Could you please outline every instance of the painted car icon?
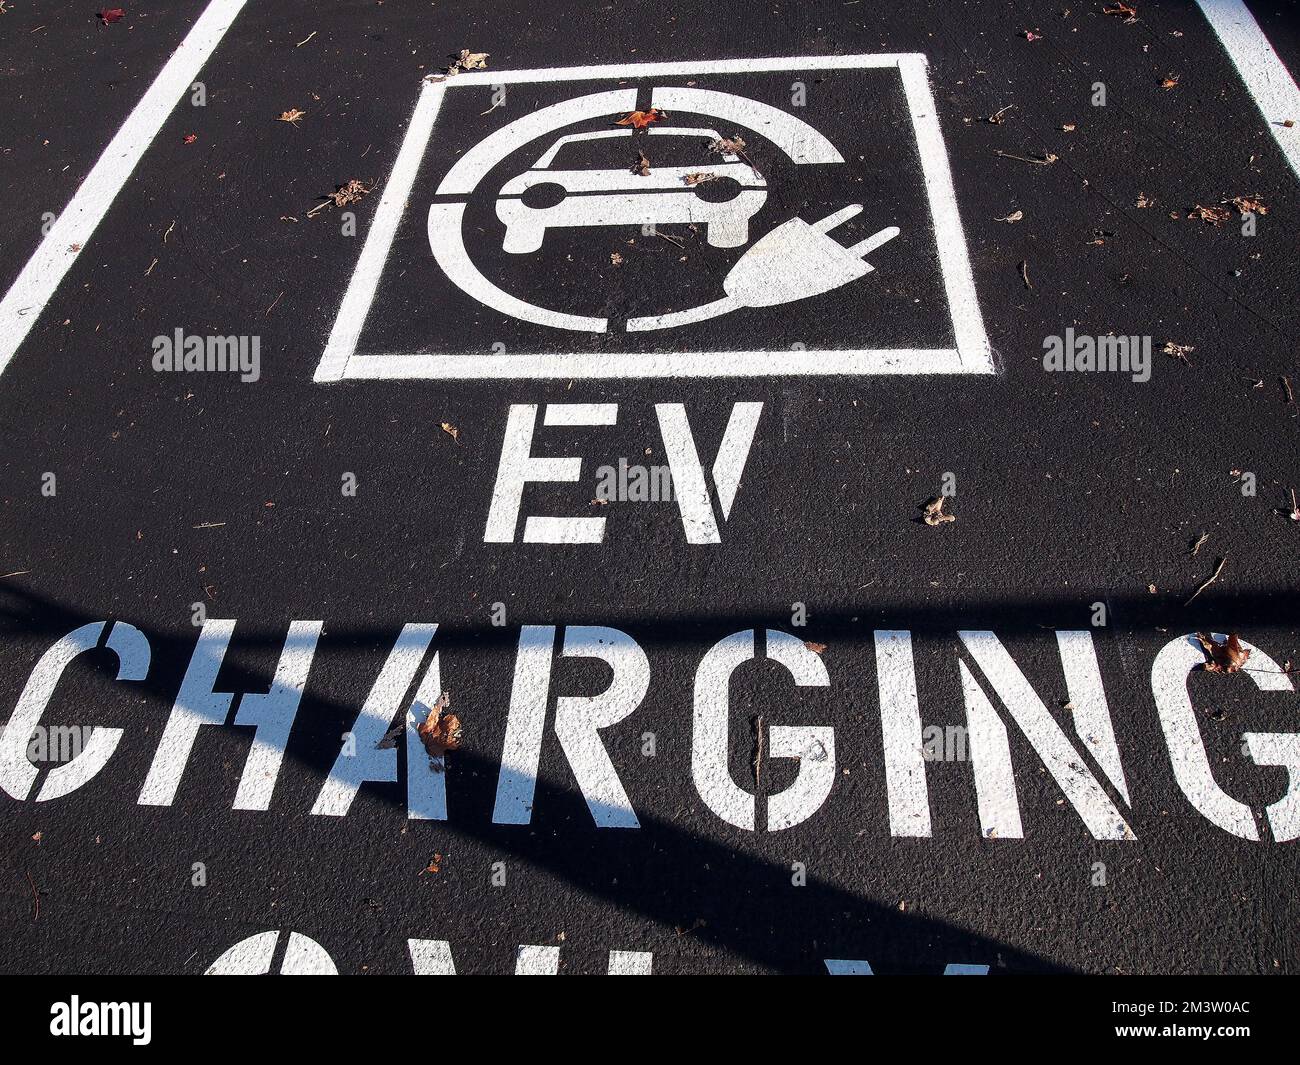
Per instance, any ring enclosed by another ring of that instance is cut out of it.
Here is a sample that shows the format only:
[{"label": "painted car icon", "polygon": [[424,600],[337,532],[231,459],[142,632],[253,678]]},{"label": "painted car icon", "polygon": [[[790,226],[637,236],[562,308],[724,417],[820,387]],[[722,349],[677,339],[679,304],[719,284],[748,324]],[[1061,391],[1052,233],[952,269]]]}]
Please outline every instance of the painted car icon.
[{"label": "painted car icon", "polygon": [[[633,136],[632,130],[602,130],[562,136],[540,157],[531,169],[507,182],[502,188],[496,206],[497,216],[506,226],[503,251],[520,255],[540,250],[548,228],[696,223],[707,227],[707,243],[718,248],[736,248],[748,242],[750,218],[765,204],[768,189],[762,176],[732,153],[721,153],[721,160],[688,166],[656,166],[652,163],[645,177],[627,169],[564,170],[550,168],[562,148],[572,143]],[[720,139],[716,130],[668,127],[650,129],[652,137],[691,137],[711,143]],[[709,175],[710,180],[687,184],[687,175]]]}]

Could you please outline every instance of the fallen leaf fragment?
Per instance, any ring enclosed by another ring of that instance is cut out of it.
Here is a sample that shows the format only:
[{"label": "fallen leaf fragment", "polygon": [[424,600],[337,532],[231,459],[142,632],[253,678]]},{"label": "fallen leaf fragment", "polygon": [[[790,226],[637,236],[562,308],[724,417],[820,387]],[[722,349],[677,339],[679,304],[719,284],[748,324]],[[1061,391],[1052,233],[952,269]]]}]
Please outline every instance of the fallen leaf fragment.
[{"label": "fallen leaf fragment", "polygon": [[124,8],[113,8],[105,9],[97,13],[102,24],[107,25],[122,20],[125,16]]},{"label": "fallen leaf fragment", "polygon": [[436,874],[440,871],[440,867],[443,857],[441,853],[435,853],[430,860],[426,868],[422,870],[420,875],[431,874]]},{"label": "fallen leaf fragment", "polygon": [[811,651],[819,655],[820,655],[826,650],[827,645],[823,643],[819,643],[812,641],[804,641],[804,646]]},{"label": "fallen leaf fragment", "polygon": [[1130,24],[1136,21],[1137,12],[1135,7],[1123,2],[1120,2],[1103,8],[1103,15],[1123,17],[1125,24]]},{"label": "fallen leaf fragment", "polygon": [[1188,212],[1187,218],[1197,218],[1216,227],[1232,217],[1232,212],[1225,208],[1217,206],[1206,206],[1198,204]]},{"label": "fallen leaf fragment", "polygon": [[1138,208],[1146,208],[1154,205],[1156,201],[1152,198],[1148,198],[1144,192],[1139,192],[1135,205]]},{"label": "fallen leaf fragment", "polygon": [[434,81],[441,81],[454,76],[463,71],[485,69],[487,65],[485,61],[489,58],[490,53],[473,52],[468,49],[461,49],[454,61],[439,75],[429,75],[425,80]]},{"label": "fallen leaf fragment", "polygon": [[191,144],[197,141],[199,135],[192,133],[184,135],[183,143],[187,145]]},{"label": "fallen leaf fragment", "polygon": [[276,120],[295,125],[305,116],[306,112],[296,108],[292,108],[283,112]]},{"label": "fallen leaf fragment", "polygon": [[337,186],[335,192],[323,196],[323,202],[307,211],[307,217],[311,217],[318,212],[332,206],[337,207],[344,207],[358,202],[373,190],[368,188],[359,180],[351,179],[346,184]]},{"label": "fallen leaf fragment", "polygon": [[1268,208],[1260,201],[1254,197],[1233,197],[1229,202],[1233,203],[1241,214],[1252,213],[1264,215],[1268,213]]},{"label": "fallen leaf fragment", "polygon": [[997,149],[995,154],[1001,157],[1038,165],[1051,165],[1058,161],[1059,157],[1052,153],[1045,152],[1040,157],[1024,156],[1014,154]]},{"label": "fallen leaf fragment", "polygon": [[658,108],[653,108],[648,111],[637,110],[626,114],[620,119],[616,121],[616,125],[633,127],[635,129],[643,129],[657,121],[661,121],[667,117],[666,113]]},{"label": "fallen leaf fragment", "polygon": [[1208,659],[1203,666],[1204,672],[1229,674],[1240,671],[1250,656],[1250,650],[1243,648],[1236,633],[1229,633],[1224,643],[1217,642],[1210,633],[1197,632],[1196,637]]},{"label": "fallen leaf fragment", "polygon": [[440,428],[451,437],[459,445],[459,429],[453,424],[445,421],[440,423]]},{"label": "fallen leaf fragment", "polygon": [[707,172],[697,172],[688,174],[683,177],[683,182],[690,186],[694,186],[718,179],[718,174]]},{"label": "fallen leaf fragment", "polygon": [[1034,41],[1042,38],[1042,35],[1030,30],[1022,30],[1019,34],[1028,41]]},{"label": "fallen leaf fragment", "polygon": [[636,161],[631,168],[631,173],[638,176],[647,177],[650,173],[650,165],[648,159],[643,152],[638,152]]},{"label": "fallen leaf fragment", "polygon": [[1172,341],[1166,341],[1161,350],[1163,353],[1187,364],[1190,365],[1186,355],[1195,350],[1194,346],[1177,344]]},{"label": "fallen leaf fragment", "polygon": [[1164,77],[1161,82],[1161,87],[1167,90],[1171,90],[1179,85],[1180,75],[1169,74]]},{"label": "fallen leaf fragment", "polygon": [[995,219],[993,220],[1008,223],[1015,223],[1021,221],[1024,216],[1022,210],[1017,210],[1007,216]]},{"label": "fallen leaf fragment", "polygon": [[946,497],[941,495],[928,502],[924,505],[923,522],[929,526],[935,526],[956,520],[956,516],[943,511]]},{"label": "fallen leaf fragment", "polygon": [[443,692],[430,710],[427,720],[417,727],[417,732],[431,758],[442,758],[447,751],[458,749],[462,736],[462,723],[456,715],[444,712],[449,707],[450,693]]},{"label": "fallen leaf fragment", "polygon": [[621,265],[623,262],[623,256],[617,252],[611,252],[610,257],[611,264],[616,267]]}]

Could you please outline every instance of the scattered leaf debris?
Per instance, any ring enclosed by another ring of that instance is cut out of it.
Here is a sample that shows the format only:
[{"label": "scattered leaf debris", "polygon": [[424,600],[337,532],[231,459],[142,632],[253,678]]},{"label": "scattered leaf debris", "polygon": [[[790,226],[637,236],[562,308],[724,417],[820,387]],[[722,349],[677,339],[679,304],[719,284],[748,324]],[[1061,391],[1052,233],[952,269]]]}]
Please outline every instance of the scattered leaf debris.
[{"label": "scattered leaf debris", "polygon": [[718,175],[710,172],[697,172],[684,175],[682,181],[689,186],[693,186],[712,181],[717,180]]},{"label": "scattered leaf debris", "polygon": [[458,427],[451,423],[445,421],[440,423],[441,430],[451,436],[454,441],[459,445],[459,431]]},{"label": "scattered leaf debris", "polygon": [[1131,24],[1137,21],[1137,12],[1136,8],[1122,1],[1108,6],[1103,7],[1103,15],[1122,17],[1124,24]]},{"label": "scattered leaf debris", "polygon": [[301,120],[305,116],[306,112],[296,108],[292,108],[282,112],[277,120],[283,122],[296,126]]},{"label": "scattered leaf debris", "polygon": [[1198,539],[1191,545],[1189,552],[1190,557],[1195,557],[1201,548],[1210,538],[1209,533],[1202,533]]},{"label": "scattered leaf debris", "polygon": [[1002,124],[1005,120],[1003,116],[1008,111],[1014,109],[1014,105],[1007,105],[987,117],[986,122],[997,125]]},{"label": "scattered leaf debris", "polygon": [[1042,34],[1027,29],[1020,31],[1020,36],[1031,42],[1037,40],[1042,39]]},{"label": "scattered leaf debris", "polygon": [[812,641],[804,641],[804,646],[808,649],[819,655],[820,655],[826,650],[827,646],[826,644]]},{"label": "scattered leaf debris", "polygon": [[954,514],[945,513],[944,508],[946,497],[941,495],[929,501],[923,505],[923,522],[929,526],[936,526],[957,520]]},{"label": "scattered leaf debris", "polygon": [[122,7],[104,9],[97,13],[97,17],[101,20],[101,24],[108,25],[121,20],[125,17],[125,11]]},{"label": "scattered leaf debris", "polygon": [[1016,210],[1016,211],[1004,217],[993,219],[996,221],[1008,223],[1015,223],[1020,221],[1023,219],[1024,215],[1022,210]]},{"label": "scattered leaf debris", "polygon": [[1187,355],[1195,350],[1195,346],[1178,344],[1172,341],[1166,341],[1161,349],[1162,353],[1174,358],[1182,362],[1187,365],[1190,365]]},{"label": "scattered leaf debris", "polygon": [[435,852],[425,868],[421,871],[420,875],[431,874],[437,874],[440,870],[440,865],[443,859],[442,853]]},{"label": "scattered leaf debris", "polygon": [[1032,289],[1033,287],[1028,274],[1027,265],[1027,261],[1022,261],[1019,265],[1019,269],[1024,285],[1026,289]]},{"label": "scattered leaf debris", "polygon": [[1197,632],[1196,637],[1208,659],[1202,667],[1205,672],[1230,674],[1240,671],[1250,656],[1250,650],[1243,648],[1236,633],[1228,634],[1224,643],[1218,643],[1210,633]]},{"label": "scattered leaf debris", "polygon": [[650,164],[648,159],[643,152],[638,151],[636,161],[631,168],[631,173],[638,176],[647,177],[650,173]]},{"label": "scattered leaf debris", "polygon": [[1147,208],[1153,206],[1156,202],[1154,198],[1149,197],[1143,192],[1139,192],[1135,205],[1138,208]]},{"label": "scattered leaf debris", "polygon": [[194,133],[188,133],[183,138],[183,143],[187,145],[191,144],[197,141],[198,135]]},{"label": "scattered leaf debris", "polygon": [[627,113],[621,118],[616,121],[616,125],[633,127],[635,129],[642,129],[646,128],[656,121],[661,121],[667,118],[667,113],[658,108],[652,108],[648,111],[642,111],[638,110]]},{"label": "scattered leaf debris", "polygon": [[1180,79],[1180,75],[1168,74],[1161,80],[1161,87],[1166,90],[1170,90],[1178,86]]},{"label": "scattered leaf debris", "polygon": [[623,262],[623,256],[619,253],[615,251],[610,253],[610,260],[612,265],[616,267],[621,265]]}]

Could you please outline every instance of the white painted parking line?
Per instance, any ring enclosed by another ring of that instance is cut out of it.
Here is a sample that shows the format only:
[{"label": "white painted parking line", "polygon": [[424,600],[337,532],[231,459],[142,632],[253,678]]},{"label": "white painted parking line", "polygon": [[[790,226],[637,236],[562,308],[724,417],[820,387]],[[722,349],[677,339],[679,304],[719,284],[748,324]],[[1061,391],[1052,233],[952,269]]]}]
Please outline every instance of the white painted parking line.
[{"label": "white painted parking line", "polygon": [[0,374],[4,371],[39,316],[167,118],[184,92],[188,91],[202,67],[245,4],[245,0],[212,0],[100,157],[0,303]]},{"label": "white painted parking line", "polygon": [[1248,91],[1254,99],[1272,134],[1295,173],[1300,177],[1300,89],[1242,0],[1197,0],[1200,8],[1236,67]]}]

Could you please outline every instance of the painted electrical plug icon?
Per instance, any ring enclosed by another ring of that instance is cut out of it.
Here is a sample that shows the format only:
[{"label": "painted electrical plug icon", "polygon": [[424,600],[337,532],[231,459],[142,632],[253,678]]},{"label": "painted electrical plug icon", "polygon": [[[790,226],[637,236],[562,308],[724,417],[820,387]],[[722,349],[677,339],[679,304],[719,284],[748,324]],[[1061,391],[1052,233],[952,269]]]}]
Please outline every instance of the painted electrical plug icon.
[{"label": "painted electrical plug icon", "polygon": [[863,211],[862,204],[852,204],[811,225],[798,217],[791,218],[764,236],[745,252],[724,279],[723,287],[728,297],[740,306],[763,307],[778,305],[822,294],[861,278],[874,269],[865,259],[867,255],[898,235],[898,227],[888,227],[850,247],[842,246],[829,235],[830,231]]},{"label": "painted electrical plug icon", "polygon": [[863,211],[862,204],[852,204],[812,224],[794,216],[755,242],[732,267],[723,281],[725,297],[689,310],[627,321],[628,331],[640,331],[686,325],[714,318],[743,307],[771,307],[823,294],[863,277],[874,270],[864,257],[899,235],[899,227],[889,226],[847,248],[830,237],[829,232]]}]

